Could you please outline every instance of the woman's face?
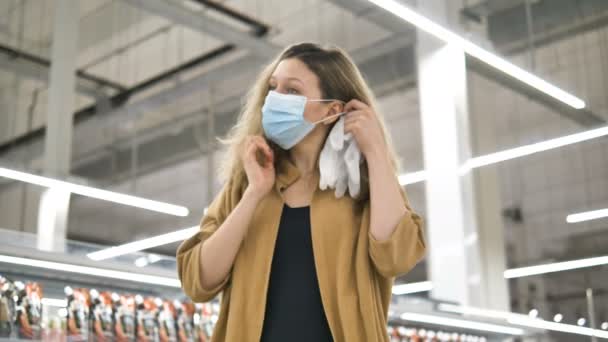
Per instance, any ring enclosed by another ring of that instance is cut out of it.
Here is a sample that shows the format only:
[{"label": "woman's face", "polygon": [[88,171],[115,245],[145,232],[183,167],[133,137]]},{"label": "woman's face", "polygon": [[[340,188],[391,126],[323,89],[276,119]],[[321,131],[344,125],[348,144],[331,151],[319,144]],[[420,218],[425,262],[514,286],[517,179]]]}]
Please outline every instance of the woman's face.
[{"label": "woman's face", "polygon": [[[321,99],[321,91],[319,85],[319,79],[303,62],[296,58],[290,58],[280,62],[273,73],[269,81],[269,89],[284,94],[290,94],[304,96],[309,99]],[[340,105],[339,101],[331,102],[309,102],[306,103],[304,116],[307,121],[312,123],[320,120],[327,116],[338,112],[336,105]],[[328,120],[327,125],[335,120]]]}]

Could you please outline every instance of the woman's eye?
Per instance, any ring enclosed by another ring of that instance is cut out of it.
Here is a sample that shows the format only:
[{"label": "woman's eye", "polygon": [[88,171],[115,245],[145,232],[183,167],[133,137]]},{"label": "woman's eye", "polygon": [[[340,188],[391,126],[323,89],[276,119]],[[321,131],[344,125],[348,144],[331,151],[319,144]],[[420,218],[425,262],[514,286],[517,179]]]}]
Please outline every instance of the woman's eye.
[{"label": "woman's eye", "polygon": [[269,90],[275,90],[276,88],[276,86],[272,85],[270,85],[268,86]]},{"label": "woman's eye", "polygon": [[297,94],[298,92],[296,89],[290,88],[287,90],[288,94]]}]

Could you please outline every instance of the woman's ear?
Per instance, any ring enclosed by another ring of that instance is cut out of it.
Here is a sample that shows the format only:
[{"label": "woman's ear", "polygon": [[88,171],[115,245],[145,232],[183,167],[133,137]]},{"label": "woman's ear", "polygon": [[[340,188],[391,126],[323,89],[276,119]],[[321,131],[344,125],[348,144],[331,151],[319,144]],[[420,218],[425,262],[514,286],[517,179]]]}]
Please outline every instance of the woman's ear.
[{"label": "woman's ear", "polygon": [[340,117],[338,114],[343,112],[344,110],[344,103],[336,101],[331,104],[327,113],[325,117],[329,117],[333,115],[335,116],[323,122],[326,125],[330,125],[336,122]]}]

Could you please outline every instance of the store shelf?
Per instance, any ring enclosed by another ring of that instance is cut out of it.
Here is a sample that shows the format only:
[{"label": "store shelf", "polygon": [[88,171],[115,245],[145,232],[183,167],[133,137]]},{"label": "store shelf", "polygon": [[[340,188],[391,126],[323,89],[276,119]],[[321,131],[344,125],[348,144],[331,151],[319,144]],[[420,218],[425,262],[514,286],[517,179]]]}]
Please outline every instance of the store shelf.
[{"label": "store shelf", "polygon": [[[32,263],[18,264],[7,262],[0,257],[0,275],[44,283],[46,289],[63,288],[61,284],[65,283],[74,286],[94,287],[105,290],[114,291],[136,291],[154,295],[161,295],[175,297],[182,295],[177,279],[175,258],[163,256],[161,260],[145,267],[135,267],[135,260],[141,257],[146,257],[151,254],[140,252],[102,261],[92,261],[85,254],[107,247],[73,241],[67,241],[62,252],[41,251],[36,248],[36,238],[35,234],[0,229],[0,256],[32,260]],[[137,276],[135,280],[120,279],[90,274],[83,272],[75,272],[69,268],[50,269],[35,265],[37,261],[49,262],[74,266],[81,268],[92,268],[110,271],[116,271]],[[151,283],[145,283],[138,280],[149,276],[170,280],[175,284],[169,285],[165,282]]]}]

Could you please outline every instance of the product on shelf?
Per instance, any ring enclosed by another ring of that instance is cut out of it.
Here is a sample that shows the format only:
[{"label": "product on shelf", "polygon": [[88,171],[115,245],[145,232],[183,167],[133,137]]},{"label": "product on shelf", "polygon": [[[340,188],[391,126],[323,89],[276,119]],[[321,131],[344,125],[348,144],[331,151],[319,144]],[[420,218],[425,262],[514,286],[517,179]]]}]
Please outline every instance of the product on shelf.
[{"label": "product on shelf", "polygon": [[150,297],[145,298],[141,295],[121,295],[117,293],[100,292],[95,289],[74,288],[69,286],[65,287],[66,307],[62,307],[57,310],[43,310],[46,316],[42,317],[42,288],[36,283],[14,282],[0,275],[0,337],[11,340],[20,339],[40,340],[44,342],[77,341],[157,342],[208,342],[219,314],[219,307],[218,303],[195,304],[188,300],[184,301]]},{"label": "product on shelf", "polygon": [[105,342],[106,341],[112,341],[114,336],[112,322],[112,309],[111,294],[108,292],[99,293],[97,290],[93,289],[89,291],[90,302],[89,305],[89,328],[90,330],[89,335],[93,337],[95,341]]},{"label": "product on shelf", "polygon": [[185,342],[194,341],[194,337],[193,317],[195,309],[193,302],[181,302],[176,299],[173,303],[177,310],[177,324],[178,340],[181,342]]},{"label": "product on shelf", "polygon": [[67,300],[67,335],[71,341],[87,341],[89,329],[88,323],[89,311],[89,300],[88,291],[85,289],[73,289],[69,286],[64,289]]},{"label": "product on shelf", "polygon": [[201,303],[197,303],[193,305],[195,311],[193,315],[193,329],[195,341],[200,342],[206,342],[210,340],[210,332],[208,334],[205,326],[205,322],[202,317],[205,304]]},{"label": "product on shelf", "polygon": [[160,298],[156,298],[156,303],[159,307],[160,312],[158,316],[159,333],[160,341],[163,342],[177,342],[177,334],[175,326],[175,322],[176,312],[175,308],[170,301],[164,301]]},{"label": "product on shelf", "polygon": [[0,336],[5,338],[10,337],[13,330],[13,322],[15,318],[15,301],[12,299],[15,294],[15,289],[14,284],[4,277],[0,276]]},{"label": "product on shelf", "polygon": [[137,341],[140,342],[157,341],[159,333],[157,324],[156,315],[158,308],[153,298],[147,298],[145,299],[140,295],[135,296],[136,312],[136,321]]},{"label": "product on shelf", "polygon": [[119,342],[126,342],[135,341],[135,313],[134,298],[131,296],[121,296],[115,293],[112,294],[113,312],[113,320],[115,336],[115,340]]},{"label": "product on shelf", "polygon": [[209,341],[211,338],[216,320],[214,320],[215,315],[214,312],[215,310],[212,303],[198,303],[195,305],[198,316],[199,323],[196,325],[200,328],[197,330],[200,331],[199,341]]},{"label": "product on shelf", "polygon": [[41,330],[40,326],[41,320],[41,305],[42,291],[40,287],[37,283],[31,283],[25,284],[21,282],[16,282],[14,283],[16,290],[16,300],[15,311],[16,315],[15,320],[17,333],[17,337],[21,339],[39,339],[41,335]]}]

